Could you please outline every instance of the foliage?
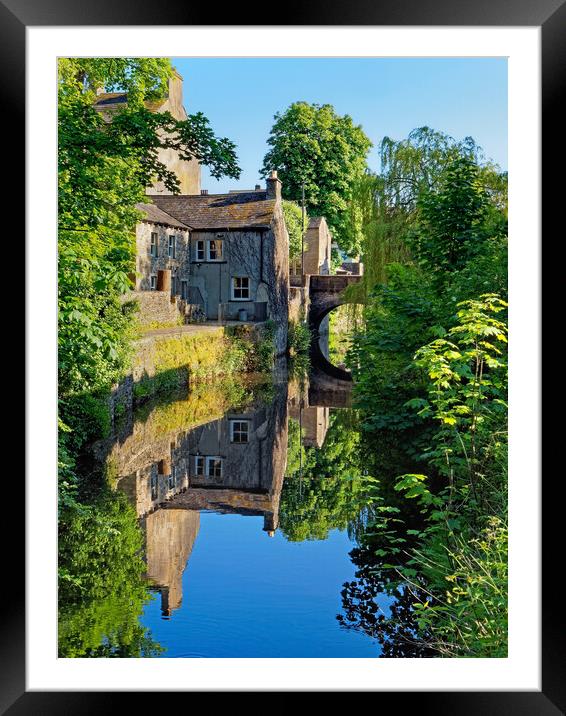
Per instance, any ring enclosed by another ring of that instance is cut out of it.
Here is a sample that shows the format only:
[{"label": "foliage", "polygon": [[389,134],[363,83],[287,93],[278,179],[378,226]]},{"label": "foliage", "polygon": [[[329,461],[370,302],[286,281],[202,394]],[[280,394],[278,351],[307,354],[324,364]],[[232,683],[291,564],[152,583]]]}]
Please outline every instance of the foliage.
[{"label": "foliage", "polygon": [[276,348],[275,343],[276,327],[274,321],[269,319],[262,325],[260,336],[254,347],[252,354],[251,361],[248,367],[249,370],[254,370],[263,373],[271,371],[274,364]]},{"label": "foliage", "polygon": [[331,530],[352,528],[363,509],[365,484],[357,459],[359,438],[355,417],[350,411],[331,414],[329,428],[325,439],[324,450],[320,451],[313,448],[303,448],[298,420],[289,420],[287,478],[283,487],[280,509],[280,528],[289,541],[298,541],[326,538]]},{"label": "foliage", "polygon": [[304,181],[305,202],[309,215],[325,216],[334,237],[342,250],[351,255],[358,255],[361,237],[359,221],[347,211],[355,181],[365,172],[367,155],[371,147],[371,143],[360,126],[355,125],[349,115],[339,116],[332,106],[295,102],[282,113],[277,113],[268,140],[269,149],[264,158],[261,173],[263,177],[268,176],[271,170],[276,169],[282,182],[283,197],[300,203]]},{"label": "foliage", "polygon": [[[162,180],[170,191],[178,191],[178,179],[158,160],[158,151],[164,148],[176,150],[183,159],[196,158],[208,165],[215,176],[240,176],[233,145],[229,140],[216,138],[203,114],[192,115],[183,121],[176,120],[167,112],[151,112],[152,104],[163,99],[172,70],[168,59],[63,58],[59,61],[58,144],[59,176],[59,383],[62,394],[107,390],[125,371],[129,358],[128,344],[131,338],[133,306],[119,299],[131,285],[128,275],[134,271],[134,227],[140,215],[135,204],[144,201],[146,186],[157,180]],[[93,106],[98,88],[126,92],[128,101],[106,117]]]},{"label": "foliage", "polygon": [[252,364],[256,363],[256,348],[250,337],[219,329],[213,332],[188,333],[178,336],[163,338],[155,342],[151,358],[154,373],[150,376],[145,373],[133,388],[136,399],[141,400],[155,394],[167,392],[197,381],[207,381],[214,378],[248,370]]},{"label": "foliage", "polygon": [[414,256],[419,265],[441,283],[453,271],[461,269],[482,253],[485,241],[491,237],[488,230],[501,235],[505,230],[505,221],[502,216],[498,227],[492,218],[488,222],[488,195],[480,182],[480,171],[478,165],[468,157],[459,157],[448,164],[440,180],[437,188],[421,195],[418,200],[419,219],[414,232],[410,236],[409,242]]},{"label": "foliage", "polygon": [[[506,358],[507,310],[507,176],[489,163],[482,163],[481,151],[469,137],[460,144],[446,136],[423,127],[401,142],[382,142],[382,173],[360,184],[358,207],[364,222],[364,258],[366,273],[358,298],[364,301],[365,330],[356,333],[347,359],[354,373],[356,402],[362,410],[367,465],[376,479],[369,481],[371,517],[352,558],[359,567],[354,580],[344,586],[342,623],[379,639],[385,656],[505,656],[507,648],[507,362]],[[384,594],[390,597],[387,610],[377,604]]]},{"label": "foliage", "polygon": [[301,257],[303,246],[303,237],[307,227],[308,218],[305,211],[305,220],[303,223],[302,209],[296,202],[285,200],[281,203],[285,222],[289,238],[289,258],[292,260]]},{"label": "foliage", "polygon": [[477,299],[463,302],[457,315],[458,321],[448,332],[446,338],[440,338],[420,348],[415,355],[415,363],[426,371],[429,381],[427,398],[410,401],[411,406],[418,409],[419,414],[433,419],[439,430],[434,435],[432,449],[427,452],[427,459],[437,472],[448,479],[451,491],[450,502],[458,488],[454,480],[466,476],[465,491],[471,490],[471,497],[477,505],[485,499],[484,490],[493,489],[492,485],[485,485],[483,480],[506,435],[507,396],[506,325],[497,315],[505,311],[507,304],[496,295],[486,294]]},{"label": "foliage", "polygon": [[[391,263],[407,263],[411,261],[419,224],[421,209],[428,196],[442,195],[442,188],[450,188],[451,182],[445,175],[460,162],[478,168],[473,190],[485,198],[483,236],[488,237],[502,236],[505,230],[507,203],[506,195],[507,175],[499,171],[496,166],[483,160],[483,152],[470,136],[459,142],[445,134],[425,127],[411,131],[406,139],[397,141],[385,136],[380,145],[381,167],[379,174],[367,173],[356,182],[348,210],[361,222],[363,239],[362,248],[364,267],[364,279],[354,289],[358,302],[367,303],[374,286],[387,281],[387,265]],[[433,222],[420,227],[421,233],[426,228],[436,227]],[[473,223],[473,216],[461,217],[468,224]]]},{"label": "foliage", "polygon": [[144,578],[145,566],[141,557],[142,535],[134,512],[123,495],[102,492],[94,502],[88,504],[69,499],[60,502],[59,539],[59,655],[65,657],[114,656],[151,656],[160,650],[148,633],[138,622],[142,609],[150,597]]},{"label": "foliage", "polygon": [[288,351],[291,356],[295,356],[298,354],[307,354],[309,351],[312,338],[311,332],[307,324],[301,321],[290,321],[288,329]]}]

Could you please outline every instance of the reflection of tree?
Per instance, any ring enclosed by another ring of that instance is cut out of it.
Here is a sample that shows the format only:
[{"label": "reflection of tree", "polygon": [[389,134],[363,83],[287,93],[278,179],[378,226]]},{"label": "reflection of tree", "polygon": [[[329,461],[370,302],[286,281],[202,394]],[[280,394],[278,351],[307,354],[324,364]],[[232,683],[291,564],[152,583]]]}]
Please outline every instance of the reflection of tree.
[{"label": "reflection of tree", "polygon": [[[415,628],[413,604],[416,600],[416,592],[396,584],[392,570],[380,568],[386,561],[375,554],[375,545],[367,545],[353,550],[349,553],[353,563],[358,567],[354,580],[345,583],[341,593],[343,613],[336,616],[342,626],[363,632],[380,643],[383,657],[425,657],[434,655],[420,635],[417,639]],[[390,597],[388,608],[383,609],[378,606],[378,600],[383,600],[384,596]]]},{"label": "reflection of tree", "polygon": [[[357,568],[354,580],[345,583],[341,594],[343,612],[337,618],[342,626],[363,632],[380,643],[383,657],[427,657],[435,655],[427,645],[427,634],[421,631],[417,634],[413,604],[424,597],[424,593],[415,585],[407,586],[400,578],[398,572],[389,565],[404,565],[415,542],[415,534],[423,525],[423,518],[415,501],[408,500],[395,490],[393,476],[399,472],[399,450],[386,451],[366,434],[367,439],[360,445],[360,461],[367,466],[373,475],[380,475],[381,479],[372,481],[372,485],[365,498],[371,501],[371,513],[363,531],[358,534],[358,546],[350,552],[351,560]],[[384,603],[388,604],[387,608],[380,608]]]},{"label": "reflection of tree", "polygon": [[287,478],[284,484],[280,509],[280,528],[289,541],[300,541],[308,539],[325,539],[331,529],[347,529],[356,531],[360,522],[365,502],[364,495],[365,490],[363,476],[357,459],[359,438],[354,411],[343,410],[331,414],[329,429],[322,449],[301,448],[299,438],[299,426],[297,421],[289,420],[289,440]]},{"label": "reflection of tree", "polygon": [[122,494],[105,494],[90,504],[70,503],[62,507],[59,540],[59,656],[64,657],[129,657],[152,656],[162,650],[151,638],[148,630],[139,624],[139,617],[150,596],[144,577],[145,565],[140,555],[143,544],[142,535],[134,512]]}]

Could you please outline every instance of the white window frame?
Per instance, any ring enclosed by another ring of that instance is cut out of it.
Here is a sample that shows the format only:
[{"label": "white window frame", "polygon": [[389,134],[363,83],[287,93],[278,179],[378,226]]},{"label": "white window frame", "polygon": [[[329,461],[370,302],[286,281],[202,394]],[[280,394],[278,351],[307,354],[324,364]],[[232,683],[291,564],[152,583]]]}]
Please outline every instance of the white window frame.
[{"label": "white window frame", "polygon": [[[204,262],[206,255],[206,243],[203,239],[195,240],[195,261],[200,262]],[[202,258],[198,255],[202,252]]]},{"label": "white window frame", "polygon": [[[249,276],[233,276],[231,280],[231,297],[233,301],[251,301],[251,284]],[[236,289],[236,281],[244,279],[248,281],[247,289],[248,297],[236,297],[235,292],[237,290],[242,291],[242,288]]]},{"label": "white window frame", "polygon": [[[151,257],[158,257],[158,244],[159,238],[157,232],[151,232],[150,241],[150,247],[149,252]],[[155,237],[155,242],[153,241]]]},{"label": "white window frame", "polygon": [[195,458],[195,473],[194,471],[195,476],[200,476],[205,477],[205,460],[204,456],[198,455]]},{"label": "white window frame", "polygon": [[[208,478],[212,477],[213,478],[221,478],[223,471],[223,458],[219,456],[206,456],[206,472],[205,476]],[[220,474],[218,475],[214,474],[210,474],[210,467],[213,461],[219,461],[220,465]]]},{"label": "white window frame", "polygon": [[[244,419],[231,419],[230,422],[230,442],[236,444],[249,444],[250,428],[250,420]],[[246,436],[246,440],[235,440],[234,437],[235,433]],[[236,424],[240,425],[245,425],[246,429],[244,433],[239,427],[236,431]]]},{"label": "white window frame", "polygon": [[[224,239],[220,238],[211,239],[207,240],[207,261],[212,262],[219,262],[224,260]],[[220,258],[211,258],[211,243],[220,244]]]},{"label": "white window frame", "polygon": [[176,258],[177,236],[173,234],[168,234],[168,257],[174,259]]},{"label": "white window frame", "polygon": [[157,290],[157,276],[155,275],[150,275],[150,290]]}]

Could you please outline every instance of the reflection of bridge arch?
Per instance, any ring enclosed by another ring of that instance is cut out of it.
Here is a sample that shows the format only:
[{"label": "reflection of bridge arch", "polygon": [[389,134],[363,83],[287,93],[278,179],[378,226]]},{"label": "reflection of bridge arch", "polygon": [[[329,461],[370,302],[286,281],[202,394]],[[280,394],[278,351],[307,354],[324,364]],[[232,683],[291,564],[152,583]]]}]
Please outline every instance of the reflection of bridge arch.
[{"label": "reflection of bridge arch", "polygon": [[319,368],[325,373],[339,380],[352,381],[350,372],[333,365],[322,352],[319,341],[320,329],[321,322],[331,311],[339,306],[353,302],[344,297],[344,292],[347,287],[362,280],[360,275],[312,275],[309,282],[309,327],[313,336],[311,343],[311,361],[313,365]]}]

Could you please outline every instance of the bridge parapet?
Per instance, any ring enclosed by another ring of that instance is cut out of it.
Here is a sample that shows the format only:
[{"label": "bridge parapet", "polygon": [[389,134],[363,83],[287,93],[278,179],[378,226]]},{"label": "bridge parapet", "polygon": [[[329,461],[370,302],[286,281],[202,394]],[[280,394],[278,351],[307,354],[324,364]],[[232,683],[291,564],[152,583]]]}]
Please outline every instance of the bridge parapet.
[{"label": "bridge parapet", "polygon": [[348,286],[361,281],[361,276],[357,275],[310,275],[310,292],[318,292],[339,293],[345,290]]}]

